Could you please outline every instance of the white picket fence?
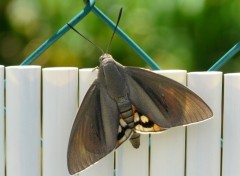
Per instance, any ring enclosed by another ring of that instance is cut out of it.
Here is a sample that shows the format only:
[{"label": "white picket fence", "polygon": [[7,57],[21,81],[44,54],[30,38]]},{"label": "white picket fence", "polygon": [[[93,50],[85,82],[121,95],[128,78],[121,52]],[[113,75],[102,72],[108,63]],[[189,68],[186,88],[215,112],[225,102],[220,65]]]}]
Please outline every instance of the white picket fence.
[{"label": "white picket fence", "polygon": [[[68,140],[71,128],[78,106],[78,98],[81,102],[88,88],[97,75],[97,71],[92,71],[92,69],[64,68],[42,68],[39,66],[13,66],[4,68],[2,65],[0,68],[0,176],[68,176],[66,157]],[[222,90],[223,77],[221,72],[198,72],[188,73],[180,70],[178,71],[158,71],[159,73],[185,84],[203,98],[212,109],[214,113],[214,118],[205,122],[186,127],[175,127],[160,134],[152,135],[150,139],[148,135],[142,136],[141,141],[141,147],[138,149],[133,149],[128,140],[116,152],[115,158],[113,152],[85,171],[79,174],[81,176],[130,176],[134,175],[139,176],[204,176],[236,176],[240,174],[240,74],[224,74],[224,94]],[[6,86],[4,95],[4,70],[5,68]],[[4,117],[4,100],[6,108],[6,117]],[[221,140],[221,134],[223,134],[223,140]]]}]

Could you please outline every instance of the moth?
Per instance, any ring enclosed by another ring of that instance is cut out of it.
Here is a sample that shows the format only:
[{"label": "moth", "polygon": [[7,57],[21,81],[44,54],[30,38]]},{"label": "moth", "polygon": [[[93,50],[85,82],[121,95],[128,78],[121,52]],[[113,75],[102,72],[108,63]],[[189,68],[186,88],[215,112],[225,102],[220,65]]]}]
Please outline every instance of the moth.
[{"label": "moth", "polygon": [[140,133],[153,133],[162,131],[174,127],[194,123],[205,120],[212,117],[213,113],[207,104],[197,95],[192,91],[179,83],[173,80],[144,69],[123,66],[114,60],[110,54],[103,54],[100,58],[100,64],[97,79],[93,82],[88,90],[78,111],[71,132],[68,149],[68,166],[70,174],[74,174],[83,170],[96,162],[120,146],[125,141],[129,138],[134,148],[138,148],[140,144]]},{"label": "moth", "polygon": [[140,147],[140,133],[155,133],[163,131],[173,127],[185,125],[202,121],[208,119],[214,115],[209,107],[199,96],[189,89],[176,81],[147,70],[135,67],[130,67],[124,66],[114,60],[111,55],[105,53],[99,58],[100,64],[98,70],[98,76],[91,85],[86,94],[76,115],[70,136],[67,155],[68,169],[70,174],[74,174],[87,168],[120,146],[124,142],[129,139],[134,148]]}]

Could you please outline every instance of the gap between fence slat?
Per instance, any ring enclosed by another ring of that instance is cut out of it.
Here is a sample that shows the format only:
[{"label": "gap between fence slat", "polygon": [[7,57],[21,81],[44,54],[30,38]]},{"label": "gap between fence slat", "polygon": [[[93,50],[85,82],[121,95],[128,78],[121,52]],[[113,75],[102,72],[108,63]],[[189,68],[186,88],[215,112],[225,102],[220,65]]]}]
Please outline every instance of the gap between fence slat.
[{"label": "gap between fence slat", "polygon": [[0,66],[0,176],[5,176],[5,146],[4,142],[5,136],[4,137],[5,131],[5,127],[4,110],[4,66]]}]

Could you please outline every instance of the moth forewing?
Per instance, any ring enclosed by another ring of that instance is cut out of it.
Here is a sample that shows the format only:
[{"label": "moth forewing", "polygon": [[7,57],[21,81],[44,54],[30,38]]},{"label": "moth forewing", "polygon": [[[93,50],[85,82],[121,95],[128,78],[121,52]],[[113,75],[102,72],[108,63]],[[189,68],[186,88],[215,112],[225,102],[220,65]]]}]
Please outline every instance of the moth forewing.
[{"label": "moth forewing", "polygon": [[[138,110],[152,121],[158,125],[163,128],[167,128],[189,124],[204,120],[209,118],[212,116],[212,112],[208,105],[197,95],[192,91],[181,84],[173,80],[149,71],[142,69],[130,67],[126,67],[126,71],[130,77],[128,81],[130,92],[130,98],[132,103],[136,105],[136,109]],[[146,101],[149,103],[142,103]]]},{"label": "moth forewing", "polygon": [[[202,95],[201,95],[195,91],[195,90],[188,86],[188,82],[187,84],[189,78],[188,74],[186,70],[161,70],[159,73],[164,76],[169,77],[167,78],[173,79],[178,82],[185,86],[189,89],[195,94],[199,97],[199,101],[203,102],[205,103],[202,103],[206,105],[206,109],[209,114],[210,117],[214,116],[213,115],[213,113],[204,96],[203,98]],[[183,72],[187,75],[185,76],[178,74],[178,72],[179,72]],[[199,122],[205,122],[203,121],[208,120],[211,118],[208,118]],[[196,123],[198,123],[197,121]],[[169,72],[171,73],[168,73]]]},{"label": "moth forewing", "polygon": [[[160,70],[158,71],[154,71],[154,72],[162,75],[168,77],[166,78],[174,79],[172,80],[176,81],[185,86],[189,89],[186,84],[187,84],[187,71],[185,70]],[[207,106],[205,107],[207,111],[208,113],[209,111],[208,115],[209,117],[213,116],[212,110],[209,107],[206,103],[203,103]],[[188,124],[182,125],[185,126],[186,126],[194,124],[203,122],[208,120],[212,118],[206,118],[206,119]],[[198,95],[193,91],[193,93],[194,93],[198,96],[199,96],[200,99],[197,99],[202,102],[202,101],[204,102],[203,98],[202,97]],[[191,88],[190,90],[192,91]]]},{"label": "moth forewing", "polygon": [[[107,155],[114,149],[116,141],[117,131],[116,132],[117,125],[113,125],[117,121],[110,123],[107,121],[114,118],[105,119],[102,117],[109,117],[111,114],[117,118],[116,109],[116,105],[105,95],[105,91],[100,88],[99,82],[96,79],[91,85],[86,94],[81,104],[75,119],[72,129],[68,147],[68,167],[70,175],[84,170],[102,158]],[[87,85],[86,83],[90,82],[90,80],[85,80],[86,82],[80,86],[80,90],[82,85]],[[105,109],[103,106],[109,107]],[[81,75],[80,77],[80,83],[81,81]],[[108,134],[104,133],[108,131]]]}]

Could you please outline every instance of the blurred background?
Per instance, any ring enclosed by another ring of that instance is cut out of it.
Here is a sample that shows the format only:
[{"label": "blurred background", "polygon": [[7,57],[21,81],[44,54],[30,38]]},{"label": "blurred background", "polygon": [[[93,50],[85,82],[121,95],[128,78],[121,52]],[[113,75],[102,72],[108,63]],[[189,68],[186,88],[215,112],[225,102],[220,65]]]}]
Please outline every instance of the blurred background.
[{"label": "blurred background", "polygon": [[[150,1],[144,0],[97,0],[96,5],[108,16],[116,22],[120,7],[123,7],[123,14],[120,23],[120,27],[126,33],[147,53],[153,58],[162,69],[185,69],[189,71],[201,71],[209,69],[214,63],[234,45],[240,40],[240,17],[238,16],[240,9],[240,0],[154,0]],[[85,6],[82,0],[0,0],[0,64],[7,66],[12,65],[18,65],[39,46],[65,24]],[[31,64],[44,66],[45,67],[66,66],[73,66],[81,68],[94,67],[99,63],[98,59],[101,54],[98,50],[71,30],[66,34],[35,61]],[[87,17],[75,26],[80,32],[104,50],[110,39],[112,32],[101,20],[91,12]],[[116,35],[111,45],[109,52],[119,62],[124,65],[143,67],[148,67],[144,61],[123,41]],[[227,72],[236,72],[240,71],[240,54],[238,54],[220,70]]]}]

